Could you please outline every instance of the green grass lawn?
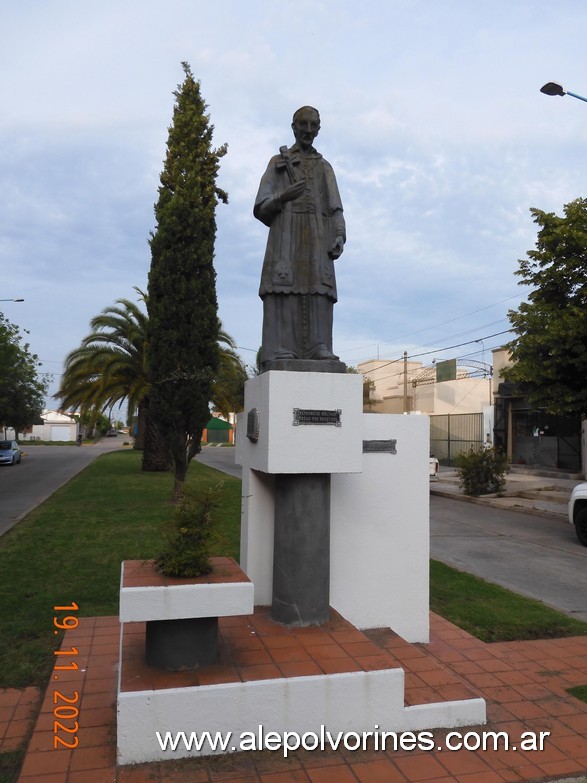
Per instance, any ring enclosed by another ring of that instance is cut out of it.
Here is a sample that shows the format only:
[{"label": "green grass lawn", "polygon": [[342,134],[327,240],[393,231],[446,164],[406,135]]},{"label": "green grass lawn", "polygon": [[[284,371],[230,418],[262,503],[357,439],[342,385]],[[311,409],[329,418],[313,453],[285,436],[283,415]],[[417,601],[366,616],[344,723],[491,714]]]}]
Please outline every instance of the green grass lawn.
[{"label": "green grass lawn", "polygon": [[24,757],[24,748],[22,748],[17,750],[0,752],[0,783],[14,783],[18,778]]},{"label": "green grass lawn", "polygon": [[543,639],[576,635],[587,635],[587,623],[580,621],[556,611],[538,601],[530,599],[436,561],[431,561],[430,580],[430,609],[485,642]]},{"label": "green grass lawn", "polygon": [[578,686],[567,689],[567,692],[576,698],[586,703],[587,703],[587,685],[581,685],[583,686]]},{"label": "green grass lawn", "polygon": [[[0,687],[21,687],[45,683],[54,662],[53,651],[59,638],[54,636],[53,606],[78,603],[80,616],[117,615],[121,560],[146,559],[155,556],[162,548],[164,523],[173,516],[173,506],[170,501],[173,485],[170,473],[141,473],[141,454],[129,450],[103,455],[6,534],[0,538],[0,618]],[[223,482],[223,497],[220,512],[220,554],[238,557],[239,543],[241,482],[194,461],[189,468],[185,489],[191,491]]]}]

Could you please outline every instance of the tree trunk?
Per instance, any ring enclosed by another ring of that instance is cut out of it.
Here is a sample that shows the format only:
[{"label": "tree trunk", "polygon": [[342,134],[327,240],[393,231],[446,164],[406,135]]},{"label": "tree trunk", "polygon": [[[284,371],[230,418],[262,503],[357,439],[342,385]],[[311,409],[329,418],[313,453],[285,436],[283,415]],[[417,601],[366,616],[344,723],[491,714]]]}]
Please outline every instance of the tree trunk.
[{"label": "tree trunk", "polygon": [[136,425],[137,429],[133,447],[136,450],[143,450],[144,448],[146,419],[148,408],[148,402],[142,399],[138,406]]},{"label": "tree trunk", "polygon": [[192,455],[191,453],[193,442],[188,444],[189,440],[184,431],[180,429],[175,434],[171,456],[171,467],[174,477],[174,500],[179,500],[183,494],[186,475],[190,460]]},{"label": "tree trunk", "polygon": [[174,486],[173,495],[174,501],[178,501],[182,497],[184,490],[185,481],[176,477],[174,482]]},{"label": "tree trunk", "polygon": [[201,443],[203,428],[199,427],[195,433],[192,436],[189,442],[189,445],[187,453],[187,461],[188,465],[191,460],[198,454],[201,452]]},{"label": "tree trunk", "polygon": [[145,417],[144,440],[142,466],[142,471],[147,472],[160,472],[165,471],[169,468],[166,456],[166,451],[164,442],[155,423],[150,416],[147,408]]}]

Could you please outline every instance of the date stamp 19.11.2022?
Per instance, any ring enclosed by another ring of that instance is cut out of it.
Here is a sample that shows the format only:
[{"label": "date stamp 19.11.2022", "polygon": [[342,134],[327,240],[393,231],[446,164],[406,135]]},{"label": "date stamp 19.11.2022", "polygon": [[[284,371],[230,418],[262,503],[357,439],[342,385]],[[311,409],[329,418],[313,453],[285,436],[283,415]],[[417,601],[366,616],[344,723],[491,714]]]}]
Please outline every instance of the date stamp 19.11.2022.
[{"label": "date stamp 19.11.2022", "polygon": [[[78,748],[79,740],[77,734],[79,727],[78,719],[79,715],[79,692],[75,690],[64,694],[62,685],[60,691],[56,686],[53,692],[53,749],[59,749],[63,748],[72,749]],[[55,614],[53,618],[53,624],[57,630],[53,634],[58,635],[60,630],[69,630],[77,628],[79,624],[79,618],[72,612],[77,612],[79,608],[77,603],[73,602],[69,605],[52,607],[54,612],[68,612],[63,616]],[[53,678],[55,682],[59,680],[62,672],[71,672],[79,669],[78,662],[73,658],[79,654],[78,648],[73,647],[53,651],[57,658]]]}]

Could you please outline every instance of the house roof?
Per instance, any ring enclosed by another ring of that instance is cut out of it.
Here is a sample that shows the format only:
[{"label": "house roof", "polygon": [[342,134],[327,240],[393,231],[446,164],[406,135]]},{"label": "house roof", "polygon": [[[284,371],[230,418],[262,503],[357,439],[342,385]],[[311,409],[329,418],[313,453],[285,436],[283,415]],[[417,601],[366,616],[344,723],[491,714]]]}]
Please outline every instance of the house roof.
[{"label": "house roof", "polygon": [[212,430],[228,430],[232,429],[232,425],[225,421],[216,417],[212,417],[209,421],[207,425],[207,429]]}]

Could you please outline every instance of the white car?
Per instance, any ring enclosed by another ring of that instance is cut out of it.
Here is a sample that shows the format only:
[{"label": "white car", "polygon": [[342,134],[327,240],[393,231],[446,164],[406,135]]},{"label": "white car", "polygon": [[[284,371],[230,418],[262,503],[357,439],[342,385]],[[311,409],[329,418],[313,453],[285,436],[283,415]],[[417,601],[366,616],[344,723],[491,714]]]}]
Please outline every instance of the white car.
[{"label": "white car", "polygon": [[431,455],[429,459],[429,475],[430,479],[438,479],[439,463],[438,459]]},{"label": "white car", "polygon": [[575,526],[577,537],[582,545],[587,546],[587,483],[581,483],[573,488],[568,505],[568,512],[569,522]]}]

